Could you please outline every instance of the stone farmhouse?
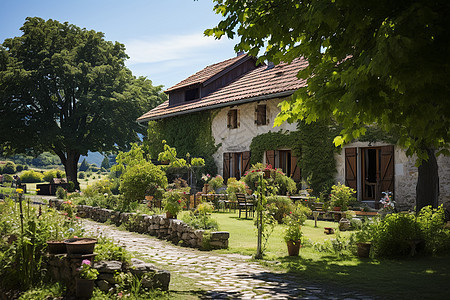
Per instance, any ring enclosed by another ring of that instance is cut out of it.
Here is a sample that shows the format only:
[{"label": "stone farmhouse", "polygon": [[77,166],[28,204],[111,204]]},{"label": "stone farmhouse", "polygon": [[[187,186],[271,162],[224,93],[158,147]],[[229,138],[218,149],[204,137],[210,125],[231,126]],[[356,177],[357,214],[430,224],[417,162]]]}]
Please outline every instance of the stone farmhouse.
[{"label": "stone farmhouse", "polygon": [[[226,179],[233,177],[239,179],[250,168],[250,145],[253,138],[259,135],[275,131],[292,132],[297,130],[296,124],[285,123],[274,129],[274,119],[280,111],[278,104],[288,97],[291,97],[295,90],[305,86],[306,82],[295,77],[298,71],[306,67],[307,63],[304,59],[296,59],[291,64],[281,63],[277,65],[269,64],[257,65],[255,58],[248,55],[239,54],[235,57],[209,66],[164,91],[169,95],[169,100],[141,116],[137,121],[145,125],[148,121],[174,117],[206,110],[215,111],[212,123],[212,134],[216,143],[221,145],[213,156],[219,172]],[[396,145],[383,142],[362,142],[356,141],[347,145],[335,154],[337,170],[334,181],[344,183],[356,190],[358,199],[374,206],[380,198],[383,191],[393,191],[399,206],[413,208],[415,201],[415,189],[418,171],[414,165],[415,159],[407,156],[403,150]],[[298,165],[299,158],[295,156],[293,149],[287,147],[274,150],[266,150],[262,161],[282,170],[297,182],[301,182],[301,171]],[[450,161],[448,157],[438,156],[440,183],[440,203],[450,202]]]}]

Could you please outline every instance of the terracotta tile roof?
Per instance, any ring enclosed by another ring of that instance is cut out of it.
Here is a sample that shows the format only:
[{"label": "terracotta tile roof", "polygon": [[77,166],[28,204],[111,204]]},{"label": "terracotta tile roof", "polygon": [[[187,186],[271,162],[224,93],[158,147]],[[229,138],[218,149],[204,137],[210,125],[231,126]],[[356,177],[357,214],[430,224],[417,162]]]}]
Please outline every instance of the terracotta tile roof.
[{"label": "terracotta tile roof", "polygon": [[241,60],[248,58],[248,55],[241,55],[206,67],[200,71],[194,74],[183,80],[177,84],[167,89],[166,92],[172,91],[186,86],[191,85],[202,83],[222,71],[228,67]]},{"label": "terracotta tile roof", "polygon": [[174,106],[169,106],[169,101],[167,101],[138,118],[137,122],[145,122],[151,120],[197,111],[233,105],[239,103],[255,101],[265,99],[289,96],[296,90],[306,85],[306,81],[297,78],[298,71],[306,67],[308,63],[303,59],[296,59],[290,64],[282,63],[270,69],[265,66],[261,66],[243,75],[227,85],[208,95],[196,101],[188,102]]}]

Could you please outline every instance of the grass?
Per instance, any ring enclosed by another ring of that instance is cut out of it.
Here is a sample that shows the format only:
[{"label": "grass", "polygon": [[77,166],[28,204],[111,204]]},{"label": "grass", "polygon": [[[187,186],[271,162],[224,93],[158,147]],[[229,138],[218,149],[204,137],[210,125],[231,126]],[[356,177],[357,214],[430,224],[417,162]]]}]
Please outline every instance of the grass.
[{"label": "grass", "polygon": [[[269,240],[264,263],[271,267],[295,273],[299,278],[336,288],[352,289],[370,295],[378,296],[387,299],[409,298],[414,299],[441,299],[448,298],[448,292],[443,287],[448,285],[450,278],[450,255],[435,257],[426,257],[420,256],[397,259],[360,259],[352,255],[338,257],[328,253],[320,253],[314,250],[309,242],[301,249],[299,257],[287,257],[287,248],[283,238],[283,225],[277,225]],[[245,255],[254,255],[256,251],[256,231],[252,220],[237,219],[237,214],[231,213],[214,213],[213,217],[219,222],[220,230],[230,231],[229,249],[216,251],[223,253],[239,253]],[[314,228],[314,220],[308,220],[303,228],[304,237],[312,242],[321,242],[331,237],[323,233],[323,227],[330,227],[337,228],[337,222],[318,221],[318,228]],[[348,236],[350,232],[343,232],[341,236]],[[280,262],[273,265],[273,261]]]}]

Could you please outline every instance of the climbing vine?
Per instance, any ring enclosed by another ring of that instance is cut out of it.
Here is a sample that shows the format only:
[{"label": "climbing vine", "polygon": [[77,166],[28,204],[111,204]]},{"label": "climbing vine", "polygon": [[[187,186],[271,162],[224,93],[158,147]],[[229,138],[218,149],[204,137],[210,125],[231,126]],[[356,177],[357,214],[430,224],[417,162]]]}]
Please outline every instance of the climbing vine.
[{"label": "climbing vine", "polygon": [[212,174],[217,174],[217,168],[212,156],[216,152],[218,148],[213,137],[211,128],[213,113],[209,111],[195,113],[177,116],[149,122],[148,135],[144,142],[144,148],[151,158],[156,159],[159,153],[164,151],[162,141],[165,140],[168,144],[177,149],[178,154],[183,158],[189,153],[191,157],[202,157],[205,161],[205,172]]},{"label": "climbing vine", "polygon": [[333,142],[334,137],[338,134],[339,130],[338,128],[331,126],[327,123],[319,122],[308,124],[302,122],[298,122],[297,131],[289,132],[270,132],[254,137],[250,146],[251,152],[251,163],[254,164],[263,160],[264,152],[268,150],[277,150],[283,148],[290,148],[295,156],[299,158],[299,165],[301,169],[302,178],[306,181],[316,195],[323,191],[327,191],[334,182],[334,175],[336,171],[336,163],[334,158],[335,148]]},{"label": "climbing vine", "polygon": [[301,146],[298,139],[299,131],[289,132],[284,132],[281,130],[278,132],[270,132],[256,136],[252,140],[250,147],[251,152],[251,156],[250,163],[255,164],[263,161],[264,152],[268,150],[277,150],[281,148],[289,148],[293,150],[295,156],[299,157],[301,152]]},{"label": "climbing vine", "polygon": [[330,125],[330,122],[316,122],[307,124],[303,121],[299,121],[297,126],[299,133],[299,142],[302,148],[302,155],[300,161],[300,165],[302,174],[302,178],[306,181],[312,190],[314,195],[318,195],[322,192],[328,192],[334,182],[334,176],[336,172],[336,162],[334,157],[335,151],[338,149],[334,146],[333,141],[334,137],[339,134],[339,129],[334,126]]}]

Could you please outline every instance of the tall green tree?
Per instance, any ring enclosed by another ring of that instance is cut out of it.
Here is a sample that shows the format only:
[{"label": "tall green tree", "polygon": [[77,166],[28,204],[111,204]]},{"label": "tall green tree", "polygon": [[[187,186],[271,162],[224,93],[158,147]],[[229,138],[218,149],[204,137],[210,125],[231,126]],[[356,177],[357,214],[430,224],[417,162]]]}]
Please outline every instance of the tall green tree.
[{"label": "tall green tree", "polygon": [[307,87],[298,90],[291,99],[283,102],[276,123],[300,119],[309,122],[332,117],[344,127],[340,137],[334,140],[338,146],[365,133],[364,124],[376,124],[386,132],[395,132],[400,135],[399,145],[405,147],[408,155],[417,154],[419,170],[416,204],[417,209],[430,204],[436,207],[438,195],[438,171],[435,154],[449,154],[449,143],[450,87],[448,83],[450,43],[448,31],[450,27],[450,2],[446,0],[361,1],[357,0],[307,0],[303,1],[285,0],[216,0],[215,11],[225,17],[215,28],[204,31],[209,35],[233,37],[237,34],[241,38],[235,50],[244,50],[255,56],[264,46],[266,52],[261,58],[275,62],[284,61],[289,62],[298,57],[305,57],[309,64],[298,76],[307,80]]},{"label": "tall green tree", "polygon": [[160,87],[152,86],[151,81],[141,77],[136,79],[125,66],[126,55],[124,45],[116,42],[105,41],[103,33],[79,28],[72,24],[38,18],[27,18],[22,28],[22,36],[4,40],[0,48],[0,142],[3,152],[11,153],[27,151],[37,153],[49,151],[58,155],[64,165],[68,179],[77,184],[77,165],[80,155],[87,155],[88,150],[95,152],[107,152],[127,148],[130,142],[138,141],[138,133],[145,133],[144,128],[140,127],[135,121],[141,114],[165,100]]}]

